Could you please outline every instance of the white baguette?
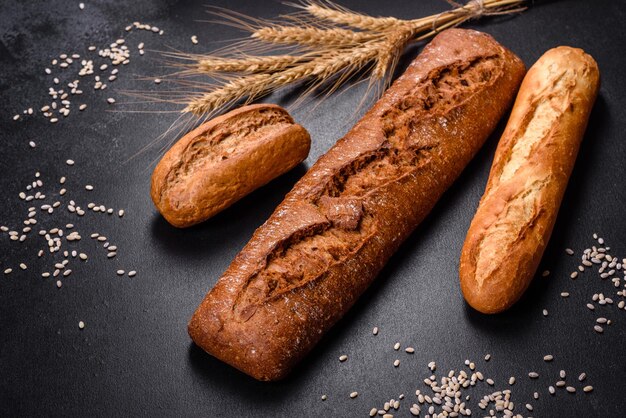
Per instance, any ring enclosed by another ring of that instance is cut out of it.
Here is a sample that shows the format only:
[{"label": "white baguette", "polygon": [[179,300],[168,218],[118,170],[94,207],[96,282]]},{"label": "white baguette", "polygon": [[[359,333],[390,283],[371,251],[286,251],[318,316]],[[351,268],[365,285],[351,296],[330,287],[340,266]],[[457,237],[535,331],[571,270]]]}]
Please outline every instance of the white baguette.
[{"label": "white baguette", "polygon": [[593,58],[578,48],[559,47],[547,51],[529,70],[523,81],[507,125],[497,148],[486,189],[470,227],[463,247],[460,264],[461,289],[466,300],[473,308],[484,313],[498,313],[508,308],[520,298],[532,280],[551,234],[563,195],[567,185],[599,86],[599,70]]}]

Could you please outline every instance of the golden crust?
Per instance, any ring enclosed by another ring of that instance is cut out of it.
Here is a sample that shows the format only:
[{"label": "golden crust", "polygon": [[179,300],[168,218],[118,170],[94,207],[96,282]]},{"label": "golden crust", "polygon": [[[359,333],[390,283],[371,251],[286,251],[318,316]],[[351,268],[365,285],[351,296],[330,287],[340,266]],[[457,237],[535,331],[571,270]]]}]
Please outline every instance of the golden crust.
[{"label": "golden crust", "polygon": [[465,300],[475,309],[484,313],[497,313],[509,308],[520,298],[532,280],[551,234],[558,211],[599,86],[599,71],[595,60],[580,49],[559,46],[548,51],[531,67],[522,83],[509,120],[498,146],[485,192],[470,227],[463,247],[460,264],[460,283]]},{"label": "golden crust", "polygon": [[182,138],[166,153],[153,172],[151,184],[151,197],[158,210],[171,225],[182,228],[188,227],[208,219],[231,205],[246,195],[296,166],[307,157],[310,147],[310,136],[303,127],[295,123],[286,110],[277,105],[257,104],[242,107],[206,122]]}]

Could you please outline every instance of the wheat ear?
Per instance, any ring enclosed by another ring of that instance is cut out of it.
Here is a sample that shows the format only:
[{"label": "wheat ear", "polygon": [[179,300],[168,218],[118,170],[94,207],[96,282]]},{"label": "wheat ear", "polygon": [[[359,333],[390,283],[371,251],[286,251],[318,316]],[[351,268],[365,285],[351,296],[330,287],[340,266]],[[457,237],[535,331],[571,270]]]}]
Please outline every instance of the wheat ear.
[{"label": "wheat ear", "polygon": [[304,61],[308,61],[306,57],[289,55],[274,55],[270,56],[250,56],[239,58],[226,58],[215,56],[207,56],[197,61],[197,63],[191,65],[195,71],[206,74],[210,74],[218,72],[228,73],[237,72],[244,73],[273,72],[280,71]]},{"label": "wheat ear", "polygon": [[330,29],[324,29],[313,27],[275,26],[259,28],[251,34],[251,37],[262,41],[280,44],[295,44],[307,46],[321,46],[325,47],[344,46],[351,46],[372,40],[380,36],[379,34],[364,32],[355,32],[350,30],[338,28]]},{"label": "wheat ear", "polygon": [[358,29],[377,32],[378,31],[384,31],[399,25],[404,25],[406,21],[391,17],[373,17],[351,11],[343,8],[333,3],[327,2],[328,6],[315,2],[303,2],[302,8],[311,15],[317,18],[331,22],[335,24],[348,26]]}]

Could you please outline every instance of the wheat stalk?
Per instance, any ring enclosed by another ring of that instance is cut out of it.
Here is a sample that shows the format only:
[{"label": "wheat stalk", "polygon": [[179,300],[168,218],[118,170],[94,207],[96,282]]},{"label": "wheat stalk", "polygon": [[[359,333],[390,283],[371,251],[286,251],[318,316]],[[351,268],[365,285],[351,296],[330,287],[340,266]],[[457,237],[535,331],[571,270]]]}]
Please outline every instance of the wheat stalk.
[{"label": "wheat stalk", "polygon": [[[447,0],[452,9],[438,14],[417,19],[407,20],[390,17],[373,17],[352,11],[328,1],[305,0],[295,5],[301,12],[283,17],[281,21],[259,20],[236,13],[221,10],[216,13],[227,24],[250,32],[249,38],[219,53],[208,55],[170,53],[165,56],[186,60],[182,71],[176,74],[184,77],[209,75],[221,81],[217,85],[194,81],[182,81],[182,77],[176,79],[182,86],[196,88],[200,91],[191,95],[186,91],[180,93],[172,92],[172,102],[179,103],[181,97],[188,97],[183,112],[201,116],[212,115],[237,102],[247,103],[284,86],[301,82],[311,82],[306,94],[327,84],[329,92],[335,91],[341,84],[361,70],[370,69],[371,81],[382,80],[388,83],[398,60],[407,44],[427,39],[444,29],[457,26],[468,20],[486,16],[515,13],[524,10],[524,0],[472,0],[464,4]],[[276,55],[257,55],[269,50]],[[154,100],[167,100],[159,97]]]},{"label": "wheat stalk", "polygon": [[307,12],[314,17],[340,25],[343,25],[358,29],[376,32],[388,30],[389,28],[400,25],[404,25],[406,21],[391,17],[373,17],[351,11],[335,4],[331,3],[327,5],[310,1],[306,1],[301,7]]},{"label": "wheat stalk", "polygon": [[324,29],[313,27],[273,26],[260,28],[251,34],[251,38],[255,38],[262,41],[280,44],[294,44],[306,46],[320,46],[324,47],[345,46],[352,46],[375,39],[379,34],[364,32],[356,32],[346,29],[337,28],[329,29]]},{"label": "wheat stalk", "polygon": [[272,56],[253,56],[238,58],[225,58],[217,56],[207,56],[197,61],[194,67],[196,71],[207,74],[219,72],[228,73],[236,72],[245,73],[267,72],[271,73],[282,70],[307,60],[306,57],[302,57],[290,55],[274,55]]},{"label": "wheat stalk", "polygon": [[391,33],[388,38],[383,41],[381,47],[376,64],[372,71],[372,76],[376,79],[380,79],[384,78],[388,68],[396,66],[394,63],[400,54],[399,53],[414,35],[414,31],[411,27],[405,28],[401,26],[401,28]]}]

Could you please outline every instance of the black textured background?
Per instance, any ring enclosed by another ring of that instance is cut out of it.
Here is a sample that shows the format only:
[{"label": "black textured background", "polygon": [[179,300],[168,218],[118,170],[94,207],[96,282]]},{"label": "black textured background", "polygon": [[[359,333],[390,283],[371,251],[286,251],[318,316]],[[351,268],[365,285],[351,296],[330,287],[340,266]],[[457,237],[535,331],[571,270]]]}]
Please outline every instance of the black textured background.
[{"label": "black textured background", "polygon": [[[520,56],[529,67],[548,48],[563,44],[582,47],[597,59],[602,73],[602,88],[541,270],[551,269],[550,279],[537,278],[522,301],[506,314],[481,316],[464,305],[458,286],[458,260],[465,233],[483,190],[498,136],[494,135],[418,230],[408,240],[349,314],[333,329],[287,380],[276,383],[259,383],[194,348],[185,326],[195,307],[243,245],[305,170],[355,122],[354,111],[366,88],[361,84],[318,105],[293,109],[293,114],[311,133],[314,146],[306,163],[202,225],[185,231],[171,228],[155,211],[149,198],[149,176],[161,144],[142,150],[172,124],[178,114],[109,112],[147,107],[127,103],[117,90],[166,88],[138,78],[162,74],[156,50],[210,51],[243,33],[207,22],[204,3],[195,1],[85,1],[86,9],[80,12],[77,1],[4,1],[0,1],[0,224],[21,229],[29,206],[16,197],[40,170],[49,204],[58,198],[58,177],[68,176],[68,193],[61,201],[73,199],[84,208],[90,200],[127,211],[124,219],[89,212],[80,219],[63,209],[49,217],[39,212],[36,231],[73,222],[84,239],[68,246],[90,254],[88,263],[70,262],[73,273],[58,290],[53,280],[40,277],[54,263],[52,255],[36,258],[36,251],[46,245],[34,232],[23,244],[9,241],[7,233],[0,234],[0,269],[14,268],[12,275],[0,275],[0,416],[366,416],[369,410],[404,392],[407,396],[396,416],[407,416],[416,388],[424,389],[427,362],[435,360],[441,372],[460,368],[467,357],[502,390],[511,374],[518,378],[512,392],[517,412],[529,414],[522,406],[529,401],[535,406],[533,416],[625,416],[626,407],[626,349],[626,313],[609,306],[590,313],[584,306],[598,290],[619,299],[611,285],[590,274],[574,282],[567,277],[578,262],[563,253],[565,246],[580,251],[592,244],[591,233],[602,234],[617,256],[626,257],[624,109],[626,105],[624,69],[626,3],[612,0],[538,2],[520,16],[483,21],[470,26],[489,33]],[[82,100],[90,106],[53,126],[39,115],[14,122],[11,117],[29,106],[37,109],[48,102],[47,91],[51,78],[43,70],[58,53],[86,53],[88,44],[103,47],[121,36],[126,38],[134,57],[104,93],[94,92],[85,80]],[[446,9],[444,1],[345,1],[341,4],[370,14],[415,18]],[[561,368],[568,372],[568,383],[584,370],[595,389],[593,393],[572,395],[560,390],[554,398],[546,393]],[[214,3],[254,16],[271,17],[291,9],[279,2],[242,0]],[[105,233],[120,249],[112,262],[88,235],[93,232]],[[134,20],[159,26],[166,31],[164,37],[145,32],[124,33],[123,28]],[[480,416],[475,400],[493,390],[484,384],[468,392],[473,416]],[[614,320],[602,336],[593,333],[594,318],[602,314]],[[396,341],[416,348],[412,357],[391,348]],[[135,278],[115,276],[117,268],[139,271]],[[147,55],[139,58],[135,45],[146,42]],[[267,100],[289,105],[284,96],[274,95]],[[543,354],[554,354],[555,362],[543,363]],[[534,369],[541,377],[532,381],[525,375]],[[114,108],[104,102],[109,96],[119,99]],[[68,157],[77,161],[73,168],[63,164]],[[348,362],[338,363],[339,354],[349,354]],[[192,46],[189,37],[198,34],[199,45]],[[381,328],[378,337],[370,335],[373,325]],[[488,364],[481,359],[487,352],[494,356]],[[82,188],[88,182],[96,187],[91,193]],[[570,299],[561,299],[560,291],[570,291]],[[20,261],[29,265],[27,272],[18,269]],[[403,360],[399,368],[391,367],[395,358]],[[361,393],[357,399],[348,399],[352,390]],[[541,393],[539,401],[531,400],[534,390]],[[88,325],[81,332],[77,324],[81,319]],[[416,46],[408,52],[411,58],[420,51]],[[540,314],[544,307],[551,313],[546,319]],[[37,148],[29,149],[28,140],[35,140]]]}]

